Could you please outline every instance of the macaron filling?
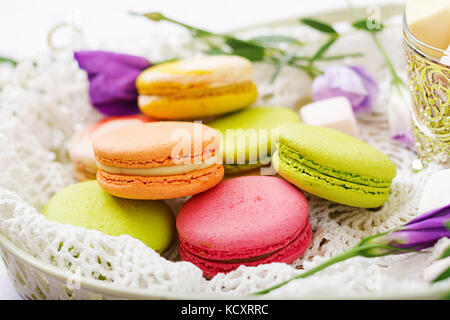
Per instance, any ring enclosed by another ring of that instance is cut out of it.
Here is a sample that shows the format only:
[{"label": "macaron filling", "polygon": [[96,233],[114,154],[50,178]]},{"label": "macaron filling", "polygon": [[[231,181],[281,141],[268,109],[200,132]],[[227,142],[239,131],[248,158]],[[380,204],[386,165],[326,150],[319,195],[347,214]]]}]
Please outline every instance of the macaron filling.
[{"label": "macaron filling", "polygon": [[232,94],[236,94],[248,92],[252,92],[256,90],[255,84],[249,81],[223,86],[203,88],[191,88],[187,90],[170,93],[166,93],[150,92],[140,93],[138,100],[139,104],[144,106],[151,103],[164,99],[177,100],[188,99],[192,99],[224,95],[232,93]]},{"label": "macaron filling", "polygon": [[215,157],[206,160],[205,162],[188,164],[183,164],[179,165],[162,167],[146,168],[126,168],[103,165],[97,161],[98,168],[108,173],[113,174],[117,174],[137,176],[167,176],[184,174],[195,171],[209,168],[216,164],[217,160]]},{"label": "macaron filling", "polygon": [[385,180],[381,180],[348,172],[335,170],[331,168],[321,166],[315,162],[305,159],[299,152],[284,144],[280,143],[275,162],[280,161],[280,163],[306,175],[310,176],[331,184],[347,189],[359,190],[366,193],[375,194],[388,194],[391,181]]}]

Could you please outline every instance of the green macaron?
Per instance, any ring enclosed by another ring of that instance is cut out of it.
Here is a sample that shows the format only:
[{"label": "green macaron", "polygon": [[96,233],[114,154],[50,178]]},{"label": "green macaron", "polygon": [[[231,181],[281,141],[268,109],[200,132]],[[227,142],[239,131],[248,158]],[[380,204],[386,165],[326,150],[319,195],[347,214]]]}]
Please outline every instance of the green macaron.
[{"label": "green macaron", "polygon": [[44,214],[49,220],[90,229],[94,229],[111,236],[129,235],[141,241],[158,252],[164,251],[170,243],[174,232],[175,220],[172,211],[162,200],[153,201],[133,200],[118,198],[110,195],[101,189],[96,180],[92,180],[72,185],[56,193],[49,201],[44,210]]},{"label": "green macaron", "polygon": [[396,174],[396,166],[388,156],[366,143],[353,137],[331,129],[303,124],[288,124],[281,127],[279,133],[279,144],[277,152],[273,156],[274,167],[279,169],[277,173],[296,186],[310,193],[335,202],[355,207],[372,208],[380,206],[387,200],[392,181]]},{"label": "green macaron", "polygon": [[233,174],[255,169],[270,163],[270,159],[276,145],[277,133],[277,129],[280,125],[290,123],[300,123],[300,116],[294,111],[286,108],[278,107],[254,107],[230,114],[219,118],[207,124],[218,131],[221,135],[224,168],[226,174]]}]

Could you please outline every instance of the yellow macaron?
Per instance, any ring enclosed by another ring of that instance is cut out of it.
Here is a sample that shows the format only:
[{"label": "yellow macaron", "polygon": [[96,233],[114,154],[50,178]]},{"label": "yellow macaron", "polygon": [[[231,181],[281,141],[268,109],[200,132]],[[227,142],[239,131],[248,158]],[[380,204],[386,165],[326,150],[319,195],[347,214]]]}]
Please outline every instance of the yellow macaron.
[{"label": "yellow macaron", "polygon": [[253,68],[252,63],[243,57],[227,55],[217,55],[198,58],[180,60],[156,65],[145,70],[137,77],[136,86],[139,94],[138,101],[139,107],[144,114],[158,119],[171,120],[197,119],[224,114],[247,107],[257,100],[257,89],[252,80]]}]

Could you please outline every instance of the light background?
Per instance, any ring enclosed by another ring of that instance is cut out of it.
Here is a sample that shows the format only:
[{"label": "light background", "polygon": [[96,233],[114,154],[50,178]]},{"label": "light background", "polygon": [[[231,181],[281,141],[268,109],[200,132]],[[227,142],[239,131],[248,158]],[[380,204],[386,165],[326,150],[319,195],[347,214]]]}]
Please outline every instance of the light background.
[{"label": "light background", "polygon": [[[374,4],[403,3],[407,0],[256,0],[132,0],[39,0],[18,0],[10,1],[2,0],[2,8],[0,14],[0,56],[7,56],[17,59],[49,50],[46,39],[48,30],[60,22],[75,21],[91,39],[101,39],[118,33],[133,32],[134,28],[139,26],[135,20],[126,13],[129,11],[142,12],[159,11],[168,16],[196,26],[217,32],[221,32],[271,21],[309,15],[322,11],[346,7],[349,1],[352,5],[359,6]],[[0,259],[0,299],[15,299],[19,298],[8,277],[4,265]]]}]

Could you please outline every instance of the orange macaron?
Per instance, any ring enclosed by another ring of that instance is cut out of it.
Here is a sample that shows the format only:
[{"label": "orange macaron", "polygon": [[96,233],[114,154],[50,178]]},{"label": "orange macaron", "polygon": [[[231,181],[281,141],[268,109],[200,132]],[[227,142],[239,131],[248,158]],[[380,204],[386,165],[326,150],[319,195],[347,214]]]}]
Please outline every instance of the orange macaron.
[{"label": "orange macaron", "polygon": [[196,194],[212,188],[222,180],[224,175],[224,169],[218,157],[220,141],[220,137],[214,129],[199,123],[185,122],[153,122],[119,128],[96,137],[92,144],[98,166],[97,179],[100,186],[111,195],[131,199],[172,199]]}]

